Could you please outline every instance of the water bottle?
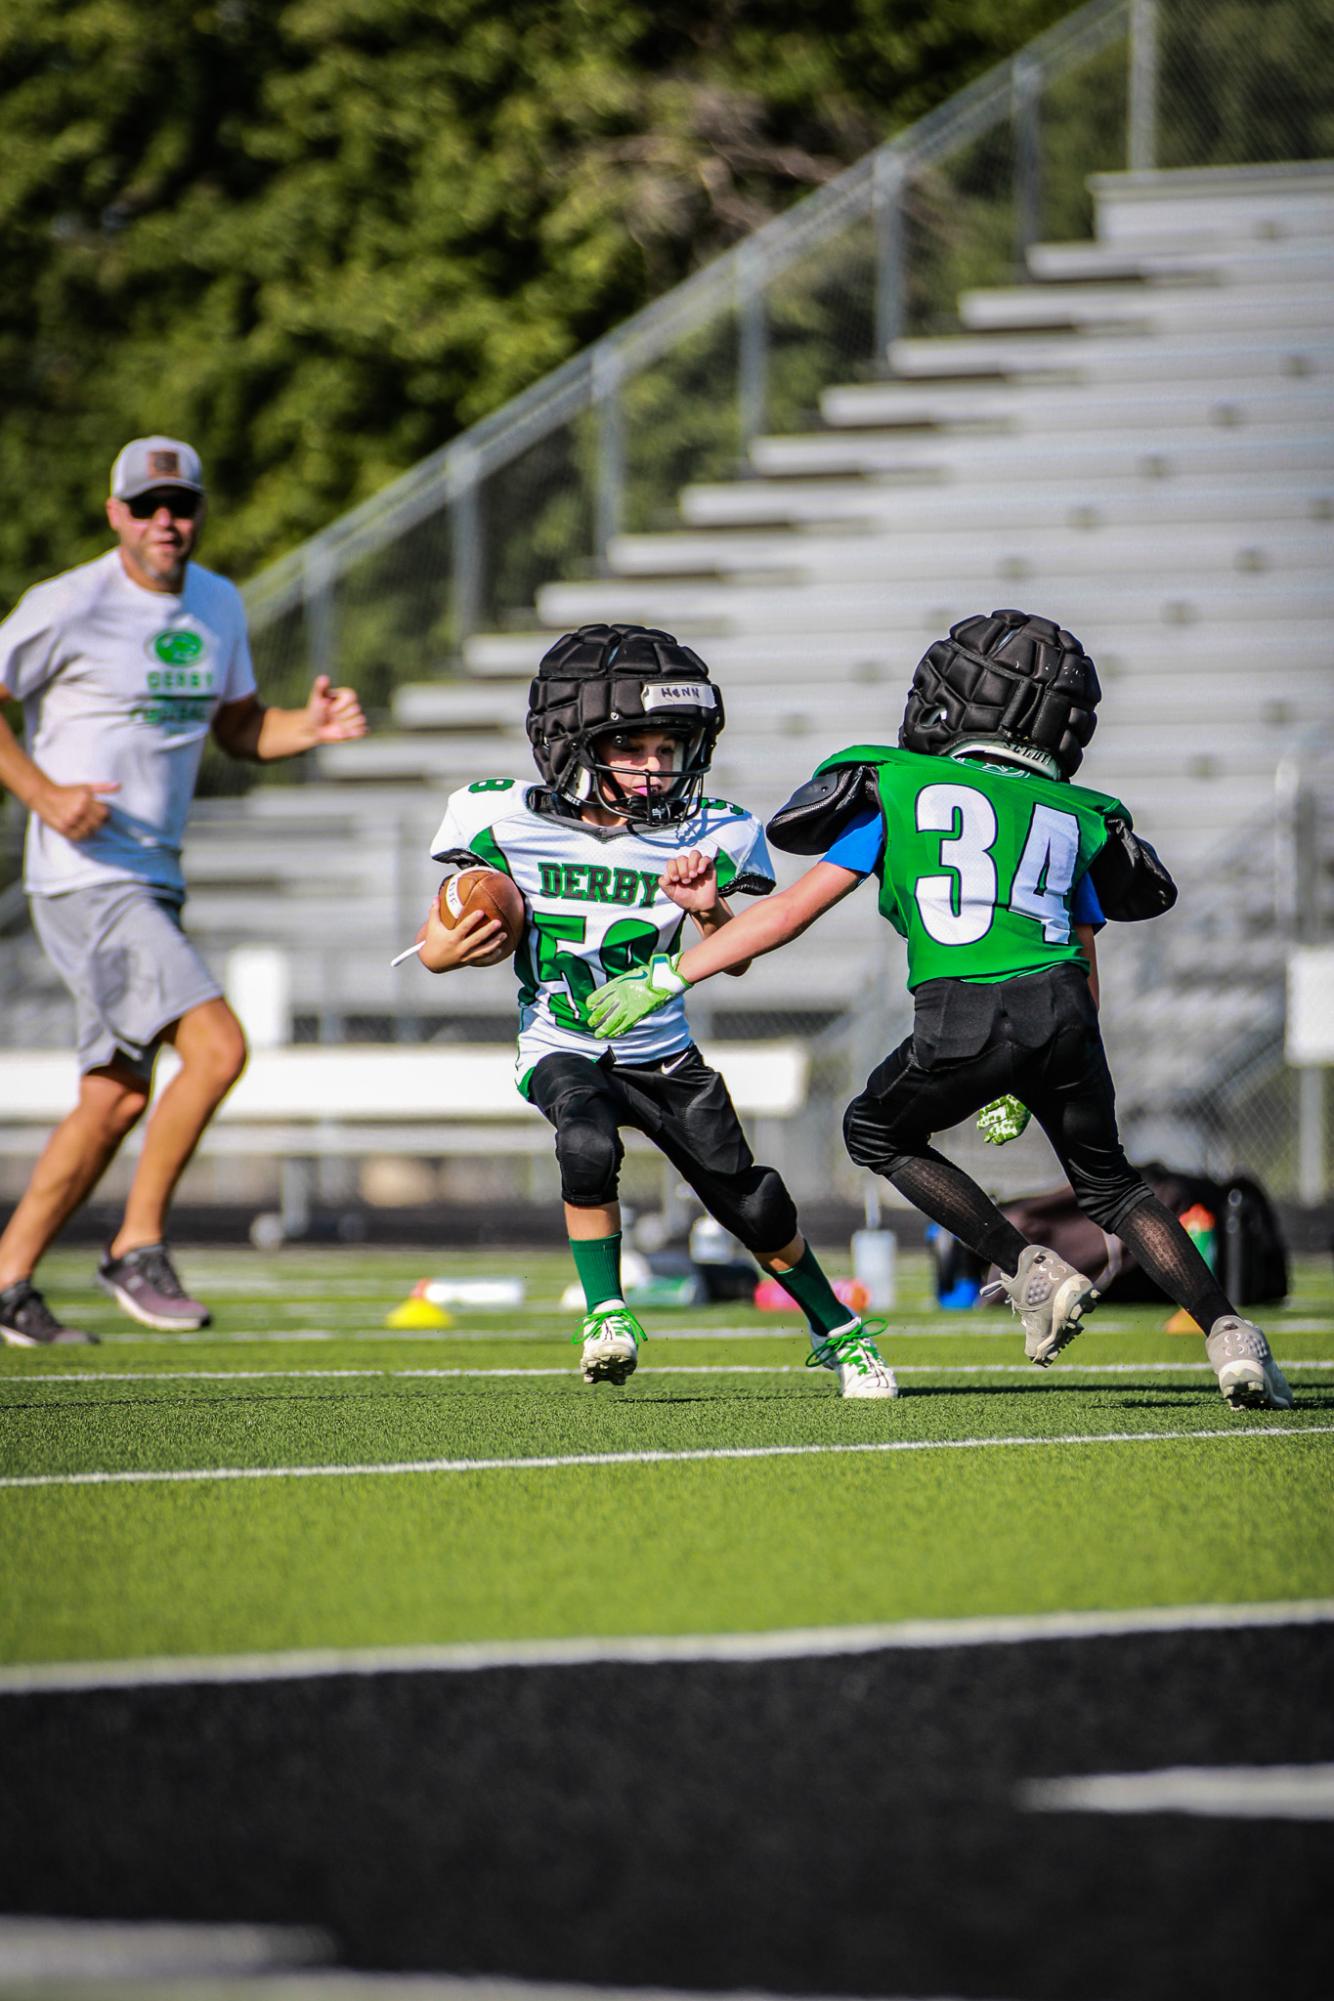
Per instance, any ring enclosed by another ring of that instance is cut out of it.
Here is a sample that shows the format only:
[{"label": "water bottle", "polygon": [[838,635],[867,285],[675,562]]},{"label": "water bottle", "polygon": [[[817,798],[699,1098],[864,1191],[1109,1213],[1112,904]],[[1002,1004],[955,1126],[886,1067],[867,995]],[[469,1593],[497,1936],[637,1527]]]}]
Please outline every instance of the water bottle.
[{"label": "water bottle", "polygon": [[895,1302],[896,1256],[896,1239],[892,1231],[875,1228],[863,1228],[854,1232],[851,1241],[854,1276],[866,1287],[869,1307],[878,1311],[891,1309]]}]

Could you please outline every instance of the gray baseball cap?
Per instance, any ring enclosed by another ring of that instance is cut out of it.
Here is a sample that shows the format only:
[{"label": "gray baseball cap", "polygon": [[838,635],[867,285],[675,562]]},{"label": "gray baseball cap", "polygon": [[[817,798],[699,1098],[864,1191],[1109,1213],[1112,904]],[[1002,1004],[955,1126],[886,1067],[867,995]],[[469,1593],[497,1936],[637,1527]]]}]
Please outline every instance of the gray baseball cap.
[{"label": "gray baseball cap", "polygon": [[180,487],[202,494],[204,490],[202,467],[198,453],[186,442],[165,436],[156,435],[131,440],[119,453],[111,469],[110,494],[114,498],[131,499],[156,487]]}]

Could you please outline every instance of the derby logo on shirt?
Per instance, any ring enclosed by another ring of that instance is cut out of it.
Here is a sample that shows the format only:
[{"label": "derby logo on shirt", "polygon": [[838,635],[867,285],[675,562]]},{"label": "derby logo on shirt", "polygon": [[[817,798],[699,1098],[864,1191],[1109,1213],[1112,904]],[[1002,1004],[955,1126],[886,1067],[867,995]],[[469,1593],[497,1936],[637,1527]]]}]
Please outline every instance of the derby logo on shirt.
[{"label": "derby logo on shirt", "polygon": [[200,634],[187,628],[176,627],[162,630],[153,637],[149,644],[150,653],[164,664],[170,666],[184,666],[197,661],[205,651],[205,641]]},{"label": "derby logo on shirt", "polygon": [[216,701],[213,667],[204,663],[209,649],[207,636],[187,626],[173,626],[159,630],[146,642],[145,649],[151,663],[144,692],[133,705],[134,718],[173,736],[207,727]]}]

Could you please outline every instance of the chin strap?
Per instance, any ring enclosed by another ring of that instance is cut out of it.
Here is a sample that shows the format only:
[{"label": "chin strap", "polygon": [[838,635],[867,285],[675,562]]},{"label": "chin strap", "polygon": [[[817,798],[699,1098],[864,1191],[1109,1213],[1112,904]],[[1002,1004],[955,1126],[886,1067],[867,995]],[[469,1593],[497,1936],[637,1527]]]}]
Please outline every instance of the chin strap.
[{"label": "chin strap", "polygon": [[1056,757],[1033,744],[1013,743],[1001,739],[983,737],[963,739],[949,748],[945,755],[952,761],[975,758],[1013,766],[1061,781],[1065,777]]}]

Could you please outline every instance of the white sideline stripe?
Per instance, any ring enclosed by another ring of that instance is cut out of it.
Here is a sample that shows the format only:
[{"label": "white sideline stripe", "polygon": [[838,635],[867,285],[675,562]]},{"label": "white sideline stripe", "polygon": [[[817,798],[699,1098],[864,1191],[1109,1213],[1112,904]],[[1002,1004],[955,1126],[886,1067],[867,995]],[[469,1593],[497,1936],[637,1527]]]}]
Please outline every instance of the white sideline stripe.
[{"label": "white sideline stripe", "polygon": [[1018,1803],[1028,1810],[1048,1812],[1087,1812],[1124,1815],[1173,1813],[1207,1817],[1315,1821],[1334,1821],[1334,1763],[1304,1766],[1175,1767],[1140,1773],[1090,1775],[1028,1782],[1017,1790]]},{"label": "white sideline stripe", "polygon": [[0,1916],[0,1979],[127,1979],[209,1975],[246,1976],[327,1959],[334,1948],[327,1934],[305,1928],[233,1924],[197,1924],[166,1922],[116,1922]]},{"label": "white sideline stripe", "polygon": [[971,1450],[1009,1447],[1036,1448],[1205,1441],[1248,1442],[1293,1441],[1334,1434],[1334,1425],[1315,1425],[1289,1431],[1208,1429],[1141,1433],[1082,1434],[936,1440],[859,1441],[758,1446],[644,1450],[627,1452],[371,1463],[172,1469],[127,1469],[0,1477],[0,1489],[186,1483],[272,1479],[385,1477],[664,1464],[818,1456]]},{"label": "white sideline stripe", "polygon": [[[273,2001],[848,2001],[847,1995],[775,1995],[753,1986],[724,1992],[682,1987],[578,1987],[569,1981],[524,1981],[495,1973],[354,1973],[322,1965],[300,1973],[246,1973],[239,1975],[206,1973],[207,1985],[144,1988],[144,2001],[153,1994],[175,2001]],[[54,1976],[43,1967],[39,1977],[69,1977],[54,1968]],[[908,1995],[890,1995],[887,2001],[913,2001]],[[109,1935],[122,1927],[99,1927]],[[111,1992],[124,1995],[124,1987],[114,1987]],[[109,1973],[119,1975],[113,1962]],[[7,1971],[0,1960],[0,1976]]]},{"label": "white sideline stripe", "polygon": [[1334,1598],[1244,1604],[1156,1607],[904,1621],[842,1627],[695,1635],[622,1635],[350,1649],[323,1649],[231,1655],[37,1663],[0,1668],[0,1695],[201,1683],[261,1682],[334,1676],[422,1672],[470,1672],[496,1668],[571,1666],[595,1664],[740,1663],[1065,1640],[1094,1640],[1140,1634],[1324,1625],[1334,1622]]},{"label": "white sideline stripe", "polygon": [[[311,1379],[404,1379],[577,1378],[574,1364],[563,1367],[311,1368],[302,1369],[228,1370],[165,1369],[137,1371],[101,1370],[0,1374],[0,1389],[8,1382],[54,1386],[73,1382],[96,1382],[110,1385],[124,1382],[281,1381]],[[1033,1386],[1056,1390],[1072,1377],[1152,1373],[1214,1373],[1208,1361],[1181,1360],[1089,1364],[1067,1363],[1057,1375],[1043,1371]],[[804,1363],[759,1365],[704,1363],[640,1366],[639,1379],[678,1375],[820,1375],[829,1372],[809,1370]],[[905,1376],[1000,1374],[1034,1379],[1033,1363],[903,1364],[893,1361],[895,1374]],[[1296,1361],[1279,1357],[1280,1367],[1294,1371],[1334,1370],[1334,1359]]]},{"label": "white sideline stripe", "polygon": [[[181,1333],[110,1331],[99,1336],[103,1345],[148,1344],[233,1346],[336,1341],[395,1344],[417,1341],[444,1343],[548,1341],[553,1338],[551,1328],[528,1329],[458,1327],[422,1329],[397,1329],[359,1326],[341,1327],[305,1327],[258,1332],[226,1333],[208,1329]],[[889,1343],[904,1340],[1021,1340],[1021,1330],[1013,1323],[994,1326],[944,1325],[929,1320],[901,1325],[892,1321],[883,1338]],[[675,1341],[747,1341],[787,1339],[801,1334],[792,1314],[787,1323],[774,1326],[660,1327],[654,1338]],[[1289,1333],[1334,1334],[1334,1315],[1323,1319],[1282,1319],[1269,1323],[1277,1338]],[[1083,1341],[1151,1331],[1103,1313],[1096,1324],[1082,1332]],[[567,1309],[554,1316],[567,1325],[572,1314]]]}]

